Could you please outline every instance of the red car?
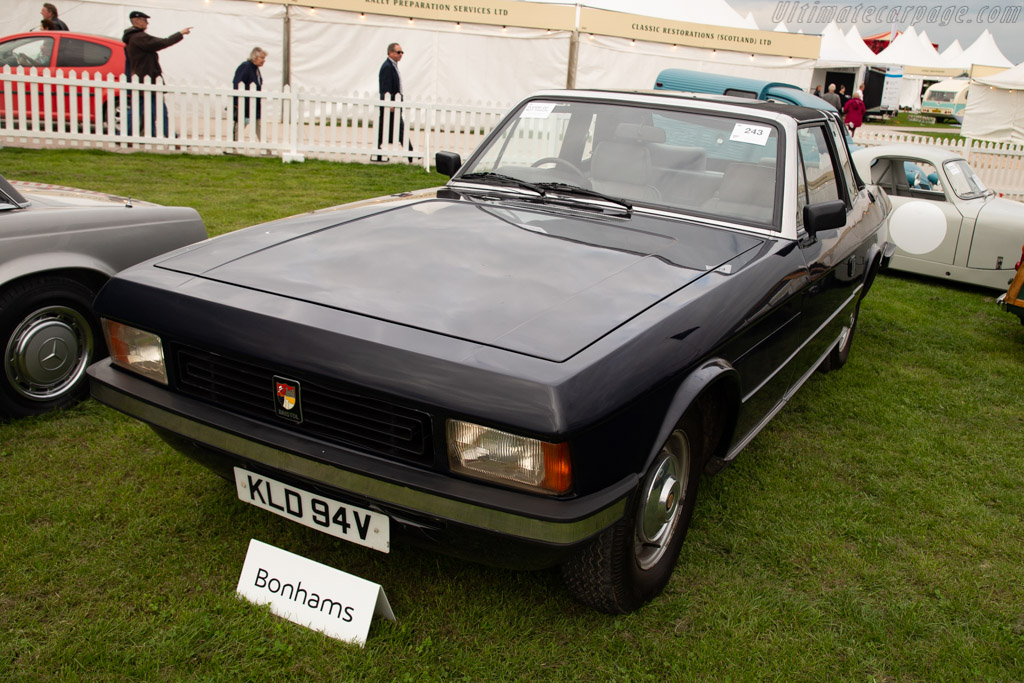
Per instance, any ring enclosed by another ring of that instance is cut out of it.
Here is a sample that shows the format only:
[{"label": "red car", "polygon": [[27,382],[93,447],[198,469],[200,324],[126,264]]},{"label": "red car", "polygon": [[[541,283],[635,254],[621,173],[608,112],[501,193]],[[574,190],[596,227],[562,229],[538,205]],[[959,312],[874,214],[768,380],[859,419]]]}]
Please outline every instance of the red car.
[{"label": "red car", "polygon": [[[18,116],[20,109],[18,93],[19,84],[3,74],[2,67],[36,67],[40,74],[45,67],[54,75],[59,68],[68,76],[72,70],[78,75],[104,76],[111,74],[116,78],[125,72],[124,44],[116,38],[63,31],[36,31],[16,34],[0,38],[0,126],[6,114],[8,92],[11,98],[13,113]],[[83,121],[88,111],[88,122],[105,119],[108,100],[116,96],[117,90],[102,88],[77,89],[76,106],[78,120]],[[58,112],[58,94],[63,93],[64,120],[71,120],[72,100],[68,87],[44,85],[35,98],[30,97],[27,84],[24,91],[30,113],[35,108],[41,118],[46,112],[44,97],[50,92],[50,117],[56,117]]]}]

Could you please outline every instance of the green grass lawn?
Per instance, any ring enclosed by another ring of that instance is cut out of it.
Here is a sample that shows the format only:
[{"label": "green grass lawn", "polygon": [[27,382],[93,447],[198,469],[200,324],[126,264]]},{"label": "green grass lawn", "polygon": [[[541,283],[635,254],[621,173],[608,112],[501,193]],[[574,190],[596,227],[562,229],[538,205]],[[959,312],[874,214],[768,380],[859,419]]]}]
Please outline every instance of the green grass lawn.
[{"label": "green grass lawn", "polygon": [[[144,426],[90,400],[70,411],[0,426],[0,680],[545,680],[1020,681],[1024,670],[1024,326],[994,305],[994,292],[883,273],[865,301],[850,361],[840,372],[813,377],[731,468],[701,483],[694,521],[675,573],[662,597],[632,615],[608,618],[572,602],[555,571],[514,572],[467,563],[395,543],[389,556],[354,546],[240,503],[232,486],[171,450]],[[414,167],[322,163],[283,165],[277,160],[7,149],[0,150],[0,170],[6,177],[72,185],[198,208],[213,235],[284,215],[374,195],[439,184],[442,178]],[[374,622],[365,650],[329,639],[234,597],[235,587],[251,537],[384,585],[399,622]]]}]

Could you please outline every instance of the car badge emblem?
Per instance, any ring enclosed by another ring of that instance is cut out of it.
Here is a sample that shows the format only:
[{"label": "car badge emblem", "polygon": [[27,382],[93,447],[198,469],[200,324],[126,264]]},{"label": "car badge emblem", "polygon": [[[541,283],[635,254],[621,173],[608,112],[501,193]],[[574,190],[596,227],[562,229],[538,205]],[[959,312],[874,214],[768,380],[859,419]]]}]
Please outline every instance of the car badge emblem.
[{"label": "car badge emblem", "polygon": [[276,376],[273,378],[275,397],[275,406],[277,415],[290,421],[297,423],[302,422],[302,416],[300,398],[300,384],[296,381]]}]

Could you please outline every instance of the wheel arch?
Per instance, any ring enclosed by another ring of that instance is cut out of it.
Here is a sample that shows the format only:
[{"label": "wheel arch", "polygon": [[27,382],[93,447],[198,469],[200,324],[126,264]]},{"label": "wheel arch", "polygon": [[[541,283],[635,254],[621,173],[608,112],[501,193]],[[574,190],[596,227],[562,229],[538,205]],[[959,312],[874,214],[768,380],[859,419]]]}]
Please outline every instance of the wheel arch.
[{"label": "wheel arch", "polygon": [[723,457],[735,431],[741,398],[739,375],[729,362],[720,358],[714,358],[706,361],[690,373],[681,383],[669,403],[652,450],[647,456],[642,472],[647,470],[670,435],[689,410],[696,410],[701,427],[702,448],[701,453],[705,465],[714,459]]},{"label": "wheel arch", "polygon": [[80,257],[73,259],[62,259],[53,255],[41,254],[12,261],[0,266],[0,292],[26,281],[43,277],[62,277],[78,282],[87,287],[95,294],[114,274],[113,270],[105,264],[86,257]]},{"label": "wheel arch", "polygon": [[871,246],[867,257],[868,263],[865,273],[861,295],[862,299],[870,289],[878,273],[881,269],[885,260],[884,252],[881,246],[876,244]]}]

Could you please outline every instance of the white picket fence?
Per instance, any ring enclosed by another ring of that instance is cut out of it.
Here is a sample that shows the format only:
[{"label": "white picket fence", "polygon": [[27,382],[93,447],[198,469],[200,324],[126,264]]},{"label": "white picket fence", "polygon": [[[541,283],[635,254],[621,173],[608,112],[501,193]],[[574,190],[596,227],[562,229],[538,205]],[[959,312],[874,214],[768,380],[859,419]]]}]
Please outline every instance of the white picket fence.
[{"label": "white picket fence", "polygon": [[[435,151],[449,150],[467,157],[501,119],[511,104],[437,102],[426,100],[387,102],[395,108],[395,116],[384,115],[383,149],[377,149],[381,102],[376,93],[358,93],[346,96],[328,92],[296,90],[237,91],[229,88],[205,88],[123,79],[91,79],[88,75],[4,66],[0,71],[0,144],[20,146],[87,147],[204,153],[230,153],[278,156],[287,161],[309,158],[344,161],[365,161],[379,153],[395,161],[410,160],[430,169]],[[866,125],[858,130],[854,141],[863,145],[911,143],[939,146],[965,157],[988,187],[1010,198],[1024,200],[1024,146],[963,140],[954,141],[901,132],[875,131]],[[240,126],[238,140],[234,140],[234,104],[236,97],[243,112],[246,100],[252,113],[258,100],[262,109],[258,135],[255,123]],[[398,144],[399,130],[389,130],[392,117],[396,129],[404,121],[404,135],[412,150]],[[166,105],[168,136],[163,132],[163,110]],[[147,110],[144,116],[130,116],[141,107]],[[155,122],[149,115],[149,108],[157,113]]]},{"label": "white picket fence", "polygon": [[951,151],[966,159],[987,187],[1011,199],[1024,200],[1024,146],[1005,143],[995,143],[976,140],[960,140],[941,139],[930,136],[902,132],[882,131],[874,131],[869,127],[865,126],[858,129],[854,138],[856,143],[866,146],[897,144],[917,144],[930,145]]},{"label": "white picket fence", "polygon": [[[280,156],[285,162],[307,158],[356,161],[379,155],[430,167],[435,150],[459,152],[465,159],[498,123],[510,104],[467,104],[423,100],[386,102],[382,149],[378,150],[381,101],[375,93],[345,95],[289,89],[252,91],[165,84],[109,77],[105,80],[69,72],[3,67],[0,71],[0,143],[13,146],[84,147]],[[252,115],[258,102],[261,110],[258,132],[254,122],[239,121],[238,140],[234,140],[234,105],[236,98],[243,115],[246,101]],[[167,135],[164,130],[163,111],[167,111]],[[402,132],[406,144],[398,144]]]}]

